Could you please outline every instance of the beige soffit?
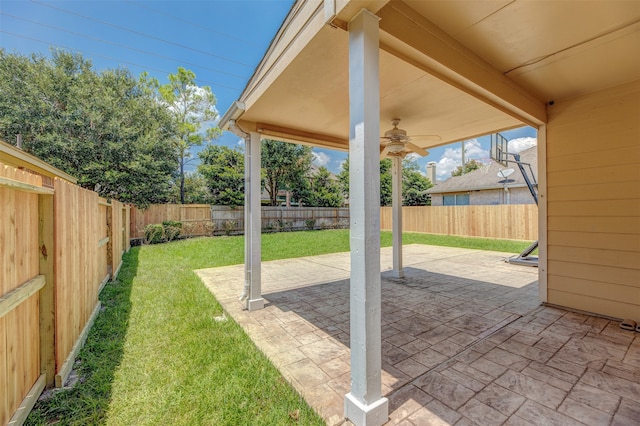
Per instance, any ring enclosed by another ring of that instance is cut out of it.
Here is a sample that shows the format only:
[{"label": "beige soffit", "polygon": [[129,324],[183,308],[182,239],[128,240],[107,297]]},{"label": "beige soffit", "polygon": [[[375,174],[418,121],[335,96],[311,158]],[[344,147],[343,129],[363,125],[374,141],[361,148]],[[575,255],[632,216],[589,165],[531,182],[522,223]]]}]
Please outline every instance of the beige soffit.
[{"label": "beige soffit", "polygon": [[[546,102],[593,92],[601,88],[640,78],[639,45],[640,2],[587,2],[473,1],[296,1],[236,106],[227,111],[221,122],[222,127],[235,118],[244,130],[262,132],[264,136],[347,150],[349,129],[348,75],[348,41],[347,22],[364,6],[380,16],[380,55],[381,131],[389,129],[391,118],[402,118],[401,127],[411,135],[437,135],[440,139],[419,143],[424,149],[528,124],[535,127],[546,122]],[[576,22],[574,26],[560,25],[561,22]]]}]

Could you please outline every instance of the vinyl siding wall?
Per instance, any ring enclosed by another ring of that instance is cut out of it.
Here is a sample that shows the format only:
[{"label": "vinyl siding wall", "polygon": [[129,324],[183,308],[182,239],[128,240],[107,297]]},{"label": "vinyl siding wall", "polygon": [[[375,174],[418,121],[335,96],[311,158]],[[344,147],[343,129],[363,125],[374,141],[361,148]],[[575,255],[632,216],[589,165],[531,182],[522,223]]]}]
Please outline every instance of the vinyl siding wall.
[{"label": "vinyl siding wall", "polygon": [[546,172],[547,182],[547,226],[548,256],[547,299],[550,303],[619,318],[629,318],[640,322],[640,80],[583,97],[559,102],[548,108]]}]

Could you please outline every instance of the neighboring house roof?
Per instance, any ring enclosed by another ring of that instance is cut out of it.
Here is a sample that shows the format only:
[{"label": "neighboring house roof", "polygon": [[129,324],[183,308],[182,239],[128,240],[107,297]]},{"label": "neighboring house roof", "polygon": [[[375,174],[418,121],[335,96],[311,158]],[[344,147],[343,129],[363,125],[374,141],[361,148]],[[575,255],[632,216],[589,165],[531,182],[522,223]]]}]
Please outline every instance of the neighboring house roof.
[{"label": "neighboring house roof", "polygon": [[[447,180],[440,183],[429,189],[426,193],[435,194],[495,189],[500,189],[506,186],[510,188],[521,187],[526,187],[526,183],[516,163],[510,161],[507,168],[491,159],[491,163],[473,171],[460,176],[452,177]],[[537,147],[533,147],[521,152],[521,162],[528,163],[531,165],[531,170],[525,164],[525,169],[528,174],[533,170],[534,177],[533,181],[537,182]],[[498,176],[498,172],[511,167],[515,170],[506,180]]]}]

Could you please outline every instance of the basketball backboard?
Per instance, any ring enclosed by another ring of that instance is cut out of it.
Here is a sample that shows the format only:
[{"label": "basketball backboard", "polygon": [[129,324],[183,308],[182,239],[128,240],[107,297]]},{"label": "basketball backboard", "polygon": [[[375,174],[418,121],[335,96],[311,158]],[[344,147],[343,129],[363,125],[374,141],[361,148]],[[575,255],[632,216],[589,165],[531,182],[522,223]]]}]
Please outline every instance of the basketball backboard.
[{"label": "basketball backboard", "polygon": [[509,162],[507,152],[508,154],[508,140],[498,133],[493,133],[495,134],[491,134],[491,144],[490,155],[492,159],[507,168]]}]

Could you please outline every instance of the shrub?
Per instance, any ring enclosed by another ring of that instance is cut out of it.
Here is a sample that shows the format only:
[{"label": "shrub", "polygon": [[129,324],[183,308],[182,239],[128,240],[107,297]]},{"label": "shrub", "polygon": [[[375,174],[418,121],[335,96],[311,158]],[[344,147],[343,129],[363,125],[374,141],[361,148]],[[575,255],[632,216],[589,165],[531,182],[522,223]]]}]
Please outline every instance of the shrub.
[{"label": "shrub", "polygon": [[172,241],[178,238],[181,232],[182,228],[182,223],[178,221],[162,221],[162,227],[164,231],[164,240],[168,242]]},{"label": "shrub", "polygon": [[305,221],[307,229],[312,230],[315,228],[316,220],[314,219],[308,219]]},{"label": "shrub", "polygon": [[234,229],[235,229],[236,225],[235,221],[229,220],[227,220],[223,222],[223,229],[225,233],[225,235],[229,236]]},{"label": "shrub", "polygon": [[157,244],[163,242],[164,238],[164,227],[160,224],[150,224],[144,227],[145,242],[148,244]]},{"label": "shrub", "polygon": [[275,227],[275,226],[272,222],[268,222],[264,227],[263,229],[266,231],[270,232],[274,231]]},{"label": "shrub", "polygon": [[196,228],[196,224],[191,222],[187,222],[182,224],[182,228],[181,235],[185,237],[189,237],[194,235]]},{"label": "shrub", "polygon": [[216,229],[216,223],[214,222],[205,222],[204,225],[205,232],[208,236],[209,235],[213,236]]}]

